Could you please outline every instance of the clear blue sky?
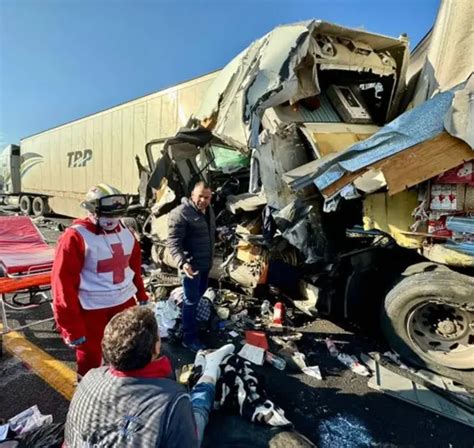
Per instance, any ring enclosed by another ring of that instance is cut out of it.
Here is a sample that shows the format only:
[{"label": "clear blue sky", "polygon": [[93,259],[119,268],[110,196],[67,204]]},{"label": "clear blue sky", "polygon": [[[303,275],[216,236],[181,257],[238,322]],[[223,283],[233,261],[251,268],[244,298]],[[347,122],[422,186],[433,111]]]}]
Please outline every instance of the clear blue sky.
[{"label": "clear blue sky", "polygon": [[432,26],[440,0],[152,0],[0,0],[0,148],[8,143],[17,143],[21,138],[220,68],[254,40],[280,24],[315,18],[393,36],[406,32],[413,48]]}]

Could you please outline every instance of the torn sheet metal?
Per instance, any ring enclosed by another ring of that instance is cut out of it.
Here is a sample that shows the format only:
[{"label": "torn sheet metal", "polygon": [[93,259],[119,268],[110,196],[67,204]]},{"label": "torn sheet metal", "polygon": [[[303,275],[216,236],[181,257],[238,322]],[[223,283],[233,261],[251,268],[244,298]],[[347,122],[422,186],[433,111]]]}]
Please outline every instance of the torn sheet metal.
[{"label": "torn sheet metal", "polygon": [[283,174],[283,181],[294,191],[299,191],[312,185],[315,178],[320,171],[322,167],[338,157],[338,153],[350,147],[355,143],[365,140],[377,132],[380,128],[374,125],[359,125],[343,123],[304,123],[299,126],[299,130],[304,134],[308,142],[312,147],[317,159],[300,166]]},{"label": "torn sheet metal", "polygon": [[417,106],[438,92],[448,90],[462,82],[474,71],[474,60],[472,53],[474,14],[474,5],[472,0],[442,0],[435,24],[428,38],[428,45],[424,58],[424,65],[417,83],[415,94],[412,102],[413,106]]},{"label": "torn sheet metal", "polygon": [[312,224],[317,217],[312,217],[313,209],[311,205],[307,206],[296,200],[279,211],[274,211],[272,215],[275,221],[277,228],[282,232],[282,236],[293,246],[297,248],[302,253],[305,258],[305,263],[311,264],[322,260],[324,255],[321,238],[322,236],[315,232]]},{"label": "torn sheet metal", "polygon": [[[245,152],[250,148],[257,148],[261,117],[266,109],[286,103],[294,104],[303,99],[312,97],[320,93],[318,71],[333,70],[366,73],[376,79],[380,76],[388,76],[394,81],[385,93],[391,99],[398,98],[404,87],[404,79],[408,54],[406,39],[395,39],[358,30],[353,30],[324,22],[312,20],[278,27],[251,45],[227,65],[219,74],[209,89],[196,117],[218,137],[228,144]],[[393,117],[399,100],[390,101],[385,118]]]},{"label": "torn sheet metal", "polygon": [[351,147],[326,163],[323,159],[318,167],[321,173],[317,176],[314,182],[319,189],[323,190],[339,179],[347,172],[354,172],[360,169],[424,141],[432,138],[444,131],[443,122],[444,118],[451,105],[454,93],[450,91],[437,95],[432,99],[416,108],[405,113],[384,127],[370,138]]},{"label": "torn sheet metal", "polygon": [[305,164],[308,160],[306,150],[302,142],[297,133],[296,125],[291,125],[287,131],[286,135],[276,134],[269,135],[267,142],[261,145],[258,150],[254,152],[253,156],[258,162],[260,182],[263,187],[268,205],[276,209],[281,209],[296,199],[295,193],[287,186],[283,180],[283,174],[301,165]]},{"label": "torn sheet metal", "polygon": [[257,210],[261,208],[266,205],[267,201],[265,194],[261,192],[257,194],[251,193],[246,193],[238,195],[231,195],[227,196],[226,208],[234,214],[235,214],[240,210],[247,212]]},{"label": "torn sheet metal", "polygon": [[[456,394],[453,394],[453,399],[449,399],[449,394],[439,388],[443,395],[432,390],[436,386],[431,386],[421,378],[415,382],[409,378],[395,372],[393,367],[387,368],[388,364],[383,365],[376,361],[367,357],[363,359],[376,374],[368,381],[368,386],[373,389],[381,391],[389,395],[425,409],[453,420],[467,425],[474,428],[474,409],[471,409],[462,402],[457,404],[454,400]],[[409,376],[410,371],[406,371],[405,375]],[[416,373],[411,375],[416,378]]]},{"label": "torn sheet metal", "polygon": [[460,90],[455,93],[451,108],[446,115],[444,121],[444,125],[447,131],[452,135],[464,141],[472,148],[474,148],[474,75],[471,75],[464,89]]},{"label": "torn sheet metal", "polygon": [[411,249],[417,249],[421,247],[422,241],[408,233],[413,222],[412,212],[418,206],[418,194],[410,189],[393,196],[383,192],[369,195],[363,199],[363,218],[364,230],[380,230],[392,236],[399,246]]}]

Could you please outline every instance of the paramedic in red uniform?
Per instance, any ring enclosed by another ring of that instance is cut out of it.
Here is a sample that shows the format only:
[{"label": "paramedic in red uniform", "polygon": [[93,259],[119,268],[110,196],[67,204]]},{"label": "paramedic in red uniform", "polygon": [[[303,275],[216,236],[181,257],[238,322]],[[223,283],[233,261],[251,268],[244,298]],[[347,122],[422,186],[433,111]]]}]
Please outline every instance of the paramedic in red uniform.
[{"label": "paramedic in red uniform", "polygon": [[84,219],[75,220],[59,240],[52,271],[52,289],[54,314],[57,325],[66,344],[75,349],[78,375],[82,376],[93,368],[100,367],[102,360],[101,343],[105,327],[112,317],[126,308],[145,303],[148,299],[141,275],[141,253],[139,244],[129,229],[120,222],[120,217],[125,214],[128,204],[127,197],[114,188],[106,184],[99,184],[89,190],[81,206],[88,210],[88,216]]}]

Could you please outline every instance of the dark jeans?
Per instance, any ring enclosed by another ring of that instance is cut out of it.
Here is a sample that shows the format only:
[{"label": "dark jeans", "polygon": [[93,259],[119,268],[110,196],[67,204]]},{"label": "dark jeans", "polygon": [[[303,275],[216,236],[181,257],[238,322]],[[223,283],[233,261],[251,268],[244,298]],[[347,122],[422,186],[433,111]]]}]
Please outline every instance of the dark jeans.
[{"label": "dark jeans", "polygon": [[202,296],[207,288],[209,271],[201,271],[196,276],[191,279],[185,276],[182,279],[184,294],[184,298],[182,319],[184,338],[184,343],[191,343],[197,339],[197,331],[196,312],[197,306]]}]

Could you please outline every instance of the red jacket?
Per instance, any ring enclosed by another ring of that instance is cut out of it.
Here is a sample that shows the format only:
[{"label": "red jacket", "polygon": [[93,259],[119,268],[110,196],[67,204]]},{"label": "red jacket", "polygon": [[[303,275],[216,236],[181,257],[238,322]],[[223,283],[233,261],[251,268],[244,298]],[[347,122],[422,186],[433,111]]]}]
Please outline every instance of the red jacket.
[{"label": "red jacket", "polygon": [[[80,274],[83,268],[85,253],[85,244],[80,234],[72,228],[68,228],[60,238],[57,247],[52,272],[52,282],[53,306],[55,318],[62,335],[66,340],[71,341],[86,335],[79,298]],[[140,302],[148,300],[141,274],[141,250],[139,244],[136,240],[128,263],[135,274],[133,281],[137,289],[136,298]],[[83,226],[93,232],[104,232],[87,218],[75,220],[73,224]]]}]

